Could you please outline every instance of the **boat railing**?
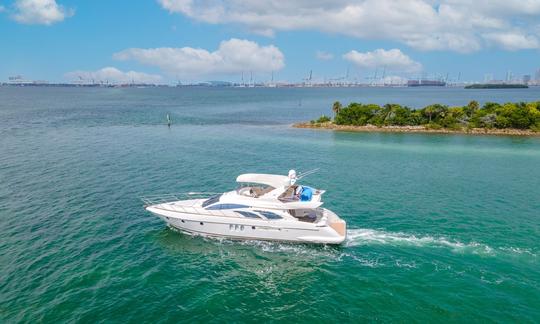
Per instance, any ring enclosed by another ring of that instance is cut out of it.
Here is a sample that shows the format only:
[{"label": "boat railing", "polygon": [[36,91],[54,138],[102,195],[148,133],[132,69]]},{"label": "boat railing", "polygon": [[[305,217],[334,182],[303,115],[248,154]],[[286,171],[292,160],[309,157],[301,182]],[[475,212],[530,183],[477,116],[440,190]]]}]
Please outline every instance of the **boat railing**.
[{"label": "boat railing", "polygon": [[182,204],[175,204],[176,201],[194,199],[192,200],[201,199],[206,199],[221,193],[197,192],[189,192],[187,193],[183,193],[165,194],[145,196],[140,197],[144,203],[145,207],[155,205],[160,205],[156,208],[178,212],[201,214],[206,215],[231,217],[235,215],[219,209],[213,210],[206,209],[202,207],[195,201],[190,205],[186,205],[184,201]]},{"label": "boat railing", "polygon": [[188,192],[184,193],[174,193],[151,195],[141,196],[140,199],[144,202],[145,206],[155,205],[160,204],[169,203],[182,200],[195,199],[206,199],[218,194],[220,193],[204,192]]}]

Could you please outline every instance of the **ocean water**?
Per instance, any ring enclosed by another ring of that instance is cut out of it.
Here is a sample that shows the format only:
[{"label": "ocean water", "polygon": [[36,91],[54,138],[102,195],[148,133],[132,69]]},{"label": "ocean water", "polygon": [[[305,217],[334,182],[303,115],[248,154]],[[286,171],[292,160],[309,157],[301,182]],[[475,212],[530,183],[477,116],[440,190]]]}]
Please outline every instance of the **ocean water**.
[{"label": "ocean water", "polygon": [[[465,104],[470,100],[502,102],[540,100],[540,88],[509,90],[418,89],[256,89],[152,88],[140,89],[0,88],[0,322],[231,322],[280,321],[353,322],[362,321],[539,322],[540,314],[540,138],[518,137],[371,133],[347,133],[291,128],[290,123],[313,119],[328,113],[334,100],[382,103],[393,102],[418,107],[432,103]],[[298,245],[252,241],[240,242],[186,236],[166,227],[161,221],[143,210],[140,195],[194,191],[223,191],[235,188],[234,177],[245,172],[287,173],[290,168],[302,171],[320,167],[320,171],[304,180],[310,185],[326,189],[325,204],[348,222],[348,240],[341,246]],[[175,122],[170,129],[164,124],[167,112]]]}]

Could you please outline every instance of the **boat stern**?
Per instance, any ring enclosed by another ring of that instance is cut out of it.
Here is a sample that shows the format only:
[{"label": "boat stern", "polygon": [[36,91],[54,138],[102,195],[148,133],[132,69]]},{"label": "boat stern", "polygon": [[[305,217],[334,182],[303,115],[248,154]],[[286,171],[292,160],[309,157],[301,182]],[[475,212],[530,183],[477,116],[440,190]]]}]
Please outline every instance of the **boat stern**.
[{"label": "boat stern", "polygon": [[345,241],[347,234],[347,225],[345,221],[338,216],[333,212],[327,209],[324,209],[323,218],[327,219],[326,220],[326,225],[337,235],[338,239],[337,245]]},{"label": "boat stern", "polygon": [[346,223],[344,220],[340,219],[338,221],[330,222],[329,221],[329,226],[338,234],[343,237],[343,240],[345,240],[346,236]]}]

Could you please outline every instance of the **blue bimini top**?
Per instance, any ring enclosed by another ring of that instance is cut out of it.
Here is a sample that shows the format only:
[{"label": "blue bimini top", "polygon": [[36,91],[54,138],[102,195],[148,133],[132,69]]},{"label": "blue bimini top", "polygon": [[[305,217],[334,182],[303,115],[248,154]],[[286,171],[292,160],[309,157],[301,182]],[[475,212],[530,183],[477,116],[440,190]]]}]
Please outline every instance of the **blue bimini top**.
[{"label": "blue bimini top", "polygon": [[312,188],[304,186],[302,186],[302,190],[300,198],[301,201],[311,201],[313,192]]}]

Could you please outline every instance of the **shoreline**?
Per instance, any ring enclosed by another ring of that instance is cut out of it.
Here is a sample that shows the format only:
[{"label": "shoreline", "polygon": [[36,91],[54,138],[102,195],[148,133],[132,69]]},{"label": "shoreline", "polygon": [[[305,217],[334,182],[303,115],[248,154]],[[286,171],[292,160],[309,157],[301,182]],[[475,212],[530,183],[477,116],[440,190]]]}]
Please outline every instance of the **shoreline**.
[{"label": "shoreline", "polygon": [[337,125],[332,122],[322,123],[301,122],[292,125],[293,128],[316,129],[350,132],[376,132],[399,133],[420,133],[443,134],[483,135],[508,136],[525,136],[540,137],[540,132],[535,132],[531,130],[513,129],[496,129],[478,128],[454,130],[442,128],[440,129],[429,129],[424,126],[382,126],[380,127],[372,125],[359,126],[349,125]]}]

